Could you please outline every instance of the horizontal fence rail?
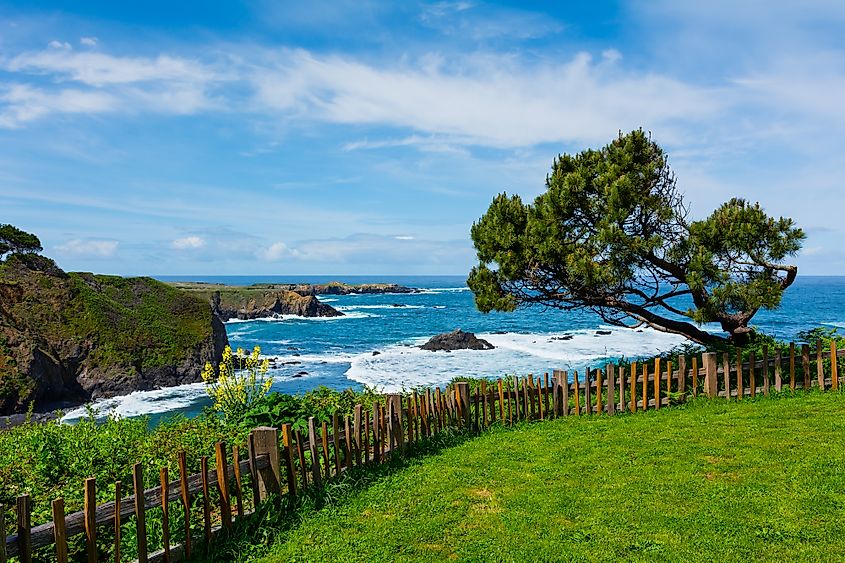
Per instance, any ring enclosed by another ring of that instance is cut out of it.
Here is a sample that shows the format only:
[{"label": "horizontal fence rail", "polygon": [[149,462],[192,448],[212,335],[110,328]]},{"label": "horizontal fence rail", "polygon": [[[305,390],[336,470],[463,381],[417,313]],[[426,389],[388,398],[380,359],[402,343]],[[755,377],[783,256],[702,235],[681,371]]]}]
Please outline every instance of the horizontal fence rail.
[{"label": "horizontal fence rail", "polygon": [[[53,521],[31,526],[31,498],[26,494],[17,499],[15,533],[7,535],[6,513],[0,505],[0,563],[14,557],[26,563],[52,545],[56,562],[68,562],[68,539],[84,535],[87,561],[121,561],[121,527],[129,521],[135,521],[135,546],[139,561],[178,561],[190,557],[194,548],[206,549],[217,532],[231,529],[233,521],[252,513],[258,505],[281,494],[295,495],[308,487],[319,487],[361,465],[382,463],[396,452],[444,431],[458,430],[479,432],[496,423],[504,424],[566,416],[612,415],[671,406],[693,396],[734,399],[769,394],[771,390],[839,390],[838,364],[844,353],[833,342],[829,349],[790,344],[787,351],[762,349],[759,359],[751,352],[746,362],[738,348],[732,361],[728,354],[707,353],[689,358],[680,355],[675,362],[659,359],[578,371],[555,370],[540,376],[511,377],[480,381],[471,391],[469,383],[459,382],[447,387],[386,395],[369,410],[358,404],[350,415],[335,414],[323,423],[309,417],[304,433],[287,423],[280,428],[259,427],[250,433],[245,456],[236,445],[229,453],[224,443],[217,443],[212,459],[202,457],[200,473],[187,475],[185,453],[179,454],[179,478],[170,479],[166,469],[160,469],[160,486],[145,490],[141,463],[133,467],[132,495],[122,496],[123,484],[114,483],[114,501],[96,505],[96,482],[91,478],[84,482],[85,509],[65,515],[63,498],[53,500]],[[148,511],[157,511],[155,520],[157,552],[149,553]],[[111,531],[113,543],[106,547],[97,537],[98,529]],[[178,511],[182,530],[173,530],[172,520]]]}]

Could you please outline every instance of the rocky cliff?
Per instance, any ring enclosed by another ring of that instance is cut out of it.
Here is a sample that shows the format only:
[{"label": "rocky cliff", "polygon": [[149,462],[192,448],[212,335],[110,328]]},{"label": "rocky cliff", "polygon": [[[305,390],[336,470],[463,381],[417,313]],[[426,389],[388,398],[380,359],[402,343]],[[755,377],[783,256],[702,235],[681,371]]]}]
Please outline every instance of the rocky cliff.
[{"label": "rocky cliff", "polygon": [[267,285],[268,288],[295,292],[301,295],[333,295],[366,294],[407,293],[418,293],[419,289],[407,287],[402,285],[381,283],[377,284],[347,284],[340,282],[331,282],[327,284],[271,284]]},{"label": "rocky cliff", "polygon": [[228,341],[224,326],[213,312],[208,301],[149,278],[126,278],[79,273],[64,273],[49,259],[35,255],[12,256],[0,264],[0,414],[19,412],[34,402],[37,409],[76,404],[95,398],[198,381],[205,361],[218,362]]},{"label": "rocky cliff", "polygon": [[[254,288],[233,288],[214,291],[207,296],[212,305],[212,310],[224,322],[232,318],[247,319],[278,317],[284,315],[294,315],[306,317],[328,317],[343,316],[343,314],[327,304],[322,303],[313,295],[301,295],[291,291]],[[196,292],[200,295],[207,295],[202,292]]]}]

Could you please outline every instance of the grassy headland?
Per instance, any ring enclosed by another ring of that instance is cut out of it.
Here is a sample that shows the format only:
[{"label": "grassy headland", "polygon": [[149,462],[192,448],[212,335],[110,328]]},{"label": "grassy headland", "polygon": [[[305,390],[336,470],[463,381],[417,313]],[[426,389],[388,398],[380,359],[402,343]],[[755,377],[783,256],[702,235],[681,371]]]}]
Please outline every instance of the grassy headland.
[{"label": "grassy headland", "polygon": [[47,258],[33,255],[13,255],[0,263],[0,414],[23,411],[33,401],[37,409],[61,400],[67,403],[81,402],[93,396],[105,396],[198,380],[204,362],[218,359],[227,341],[224,326],[214,315],[207,301],[147,277],[129,278],[81,273],[65,273]]},{"label": "grassy headland", "polygon": [[[737,402],[699,400],[678,408],[616,417],[566,418],[509,429],[502,428],[427,457],[408,460],[407,465],[362,490],[350,489],[337,503],[321,509],[307,508],[278,526],[276,540],[263,561],[410,561],[414,560],[535,561],[652,560],[663,561],[829,561],[845,559],[845,521],[841,516],[845,503],[845,399],[837,393],[811,393],[794,397],[762,398]],[[238,552],[242,558],[256,554],[256,534],[250,534],[249,544],[234,542],[215,550],[216,561]],[[275,523],[265,517],[260,536],[265,538]]]}]

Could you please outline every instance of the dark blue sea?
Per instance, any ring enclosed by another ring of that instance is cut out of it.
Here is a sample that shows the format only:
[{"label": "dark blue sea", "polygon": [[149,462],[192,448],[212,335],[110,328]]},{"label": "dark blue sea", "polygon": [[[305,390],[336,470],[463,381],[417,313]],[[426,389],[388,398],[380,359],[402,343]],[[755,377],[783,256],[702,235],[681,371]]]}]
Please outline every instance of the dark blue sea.
[{"label": "dark blue sea", "polygon": [[[323,296],[319,298],[344,313],[343,317],[310,319],[291,317],[226,323],[231,347],[261,348],[261,353],[275,360],[273,389],[284,393],[300,393],[322,385],[337,389],[371,386],[385,391],[422,386],[442,386],[454,377],[538,374],[556,369],[581,370],[589,366],[600,366],[609,359],[647,357],[685,343],[683,338],[650,330],[632,330],[608,327],[593,313],[529,308],[510,313],[481,314],[476,310],[464,277],[452,276],[375,277],[359,276],[324,277],[258,276],[185,277],[160,277],[164,281],[200,281],[237,285],[260,283],[325,283],[331,281],[354,283],[390,282],[422,289],[418,294]],[[845,328],[845,277],[800,277],[786,293],[780,310],[759,312],[753,321],[759,330],[782,338],[793,338],[798,331],[820,326]],[[113,411],[125,416],[150,415],[155,419],[178,412],[189,416],[197,413],[210,402],[201,383],[146,392],[100,401],[93,405],[103,415]],[[495,345],[494,351],[427,352],[415,347],[434,335],[458,328],[473,332]],[[84,415],[84,409],[77,409],[67,415],[69,421]]]}]

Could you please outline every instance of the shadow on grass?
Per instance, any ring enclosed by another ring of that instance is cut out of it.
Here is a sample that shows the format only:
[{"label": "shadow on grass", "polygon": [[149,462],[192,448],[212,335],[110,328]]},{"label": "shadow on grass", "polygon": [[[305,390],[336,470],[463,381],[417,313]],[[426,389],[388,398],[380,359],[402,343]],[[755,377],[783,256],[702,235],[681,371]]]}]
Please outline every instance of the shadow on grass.
[{"label": "shadow on grass", "polygon": [[337,478],[330,480],[321,488],[310,487],[296,496],[284,495],[275,499],[269,499],[252,514],[235,522],[231,533],[219,532],[205,553],[196,553],[190,560],[196,562],[220,562],[243,561],[265,554],[277,536],[296,527],[308,516],[325,507],[338,504],[358,493],[397,471],[418,463],[421,459],[465,442],[475,437],[475,433],[446,430],[425,440],[406,447],[404,454],[398,453],[382,464],[369,464],[357,467]]}]

